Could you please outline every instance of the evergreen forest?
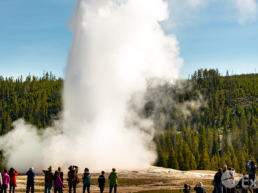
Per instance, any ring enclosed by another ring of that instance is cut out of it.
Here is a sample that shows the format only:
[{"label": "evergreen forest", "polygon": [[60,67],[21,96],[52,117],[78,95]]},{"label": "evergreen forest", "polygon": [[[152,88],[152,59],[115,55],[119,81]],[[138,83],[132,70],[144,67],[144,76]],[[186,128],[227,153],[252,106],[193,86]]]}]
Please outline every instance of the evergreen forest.
[{"label": "evergreen forest", "polygon": [[[251,159],[258,162],[258,119],[257,115],[258,111],[258,74],[229,75],[221,76],[218,70],[210,69],[200,69],[193,74],[189,79],[173,85],[167,84],[160,86],[149,88],[148,93],[147,101],[143,109],[144,116],[152,118],[156,126],[157,133],[154,139],[156,145],[158,158],[155,165],[163,167],[185,170],[205,169],[216,170],[226,164],[239,172],[245,172],[246,166],[246,162]],[[17,119],[22,118],[34,125],[39,129],[43,129],[52,124],[53,120],[58,119],[58,115],[62,110],[62,92],[63,80],[50,73],[44,73],[42,77],[29,76],[16,78],[5,78],[0,76],[0,135],[3,135],[12,130],[12,123]],[[166,103],[162,105],[157,105],[157,101],[162,101],[164,96]]]}]

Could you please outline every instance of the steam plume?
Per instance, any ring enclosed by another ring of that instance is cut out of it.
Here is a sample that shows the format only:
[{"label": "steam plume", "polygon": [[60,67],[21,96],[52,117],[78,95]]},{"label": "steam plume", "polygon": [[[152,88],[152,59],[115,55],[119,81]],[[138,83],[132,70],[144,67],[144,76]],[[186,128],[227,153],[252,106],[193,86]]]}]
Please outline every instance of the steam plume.
[{"label": "steam plume", "polygon": [[[70,23],[70,27],[74,37],[70,52],[66,73],[63,96],[64,100],[64,111],[61,119],[52,127],[40,132],[34,127],[21,120],[14,122],[14,130],[0,139],[0,146],[6,159],[8,166],[16,167],[19,171],[23,171],[32,166],[41,169],[50,165],[66,167],[71,164],[76,164],[82,167],[88,167],[94,170],[114,167],[121,168],[140,168],[148,166],[154,162],[156,158],[155,150],[152,140],[154,132],[152,121],[140,117],[130,109],[128,103],[134,94],[142,95],[148,86],[146,80],[152,78],[165,79],[171,82],[177,78],[182,61],[179,55],[176,37],[172,35],[165,35],[159,23],[168,18],[167,4],[161,0],[79,0],[75,11]],[[135,104],[143,105],[145,101],[139,101]]]}]

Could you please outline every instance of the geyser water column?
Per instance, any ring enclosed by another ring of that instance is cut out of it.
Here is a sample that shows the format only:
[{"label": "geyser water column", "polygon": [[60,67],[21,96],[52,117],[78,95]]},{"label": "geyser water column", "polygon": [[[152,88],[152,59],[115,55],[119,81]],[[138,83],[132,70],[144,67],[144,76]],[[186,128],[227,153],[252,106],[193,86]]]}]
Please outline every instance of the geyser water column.
[{"label": "geyser water column", "polygon": [[[176,39],[174,35],[166,36],[159,24],[168,17],[168,10],[167,3],[161,0],[78,0],[76,9],[70,23],[70,27],[73,33],[73,41],[70,51],[64,85],[64,108],[63,117],[55,127],[49,128],[43,133],[37,133],[36,129],[20,121],[15,123],[15,129],[0,139],[0,144],[8,165],[23,170],[32,165],[37,168],[42,168],[50,165],[66,167],[70,164],[76,164],[81,167],[88,167],[94,170],[105,169],[116,167],[121,169],[140,168],[151,165],[156,160],[156,152],[152,141],[154,132],[151,121],[141,118],[129,108],[128,102],[134,94],[141,95],[146,89],[146,80],[152,78],[165,79],[171,81],[177,78],[182,61],[180,57]],[[143,97],[137,97],[138,101],[134,103],[140,107],[144,105]],[[20,144],[16,144],[17,138]]]},{"label": "geyser water column", "polygon": [[177,58],[178,52],[176,45],[176,41],[174,37],[166,37],[160,26],[159,22],[167,18],[168,13],[167,4],[160,0],[82,0],[78,2],[77,9],[72,20],[71,28],[74,35],[74,39],[70,55],[65,82],[64,97],[64,101],[66,113],[64,121],[65,131],[73,135],[78,132],[85,136],[85,144],[80,144],[85,146],[85,158],[90,165],[100,167],[106,166],[111,167],[140,167],[149,165],[155,161],[155,149],[150,149],[152,141],[152,136],[147,136],[153,134],[150,122],[142,127],[148,127],[149,133],[141,133],[140,130],[132,125],[125,125],[125,120],[130,111],[127,107],[127,103],[134,93],[144,91],[146,87],[146,79],[153,77],[171,79],[178,77],[178,67],[181,61]]}]

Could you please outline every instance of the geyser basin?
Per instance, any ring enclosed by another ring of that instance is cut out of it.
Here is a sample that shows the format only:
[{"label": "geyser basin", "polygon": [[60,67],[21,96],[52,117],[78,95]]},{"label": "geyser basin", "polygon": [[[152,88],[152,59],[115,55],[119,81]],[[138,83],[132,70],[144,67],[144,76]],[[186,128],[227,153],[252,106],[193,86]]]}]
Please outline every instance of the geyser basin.
[{"label": "geyser basin", "polygon": [[70,25],[73,35],[73,42],[71,48],[66,72],[64,90],[64,110],[62,118],[52,127],[47,129],[42,133],[38,133],[36,128],[21,121],[14,123],[15,129],[0,139],[0,144],[9,167],[15,167],[22,172],[32,165],[39,170],[50,165],[66,167],[71,164],[75,164],[82,168],[88,167],[94,170],[105,169],[116,167],[121,169],[140,168],[146,167],[152,164],[156,158],[155,148],[152,141],[154,132],[151,120],[143,119],[128,106],[129,100],[133,100],[132,96],[137,94],[137,100],[133,103],[140,108],[144,103],[143,93],[146,89],[146,80],[151,78],[164,79],[172,81],[178,77],[180,67],[182,63],[182,59],[178,57],[179,53],[175,36],[169,36],[165,35],[160,25],[168,16],[167,4],[161,0],[79,0]]}]

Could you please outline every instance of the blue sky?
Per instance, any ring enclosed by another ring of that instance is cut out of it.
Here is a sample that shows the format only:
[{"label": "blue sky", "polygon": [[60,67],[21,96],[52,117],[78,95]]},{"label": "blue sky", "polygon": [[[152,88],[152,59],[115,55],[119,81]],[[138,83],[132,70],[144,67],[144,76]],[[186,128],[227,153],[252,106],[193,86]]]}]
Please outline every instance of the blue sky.
[{"label": "blue sky", "polygon": [[[182,68],[182,76],[187,77],[199,68],[217,68],[224,74],[227,69],[230,73],[251,73],[255,72],[258,65],[258,25],[256,8],[257,0],[246,0],[243,2],[250,2],[241,4],[242,0],[187,0],[183,1],[179,0],[168,0],[171,13],[171,19],[162,24],[167,34],[173,33],[177,36],[181,52],[181,56],[184,60],[184,65]],[[69,49],[72,39],[72,34],[67,28],[68,21],[73,11],[75,0],[0,0],[0,74],[4,76],[16,76],[29,74],[36,75],[40,75],[45,71],[51,71],[57,76],[63,77]]]}]

